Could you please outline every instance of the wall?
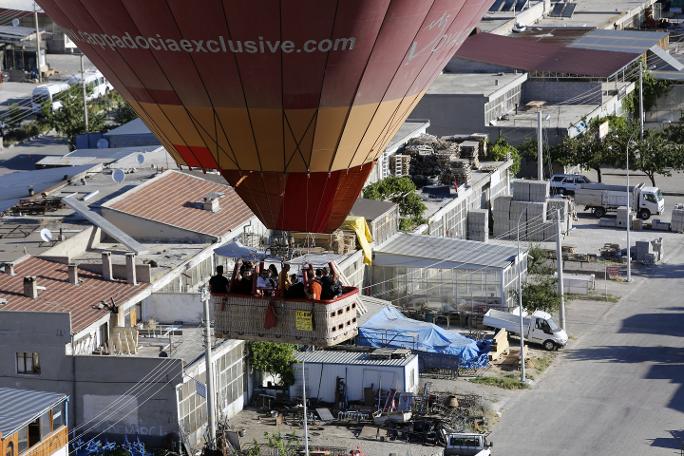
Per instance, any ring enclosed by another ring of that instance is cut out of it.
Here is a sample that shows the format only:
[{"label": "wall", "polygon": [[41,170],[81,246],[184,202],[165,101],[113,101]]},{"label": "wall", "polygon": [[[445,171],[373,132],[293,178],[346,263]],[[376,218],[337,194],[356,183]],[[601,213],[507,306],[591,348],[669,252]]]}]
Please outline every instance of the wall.
[{"label": "wall", "polygon": [[102,216],[132,237],[141,242],[157,242],[186,243],[197,244],[214,242],[214,237],[197,233],[163,224],[147,220],[117,211],[107,207],[101,207]]},{"label": "wall", "polygon": [[[530,79],[523,84],[522,105],[532,101],[545,101],[550,104],[563,102],[565,104],[596,104],[600,102],[602,91],[602,86],[601,82],[593,81],[562,81],[548,80]],[[575,100],[570,100],[580,95],[582,97]]]},{"label": "wall", "polygon": [[649,111],[645,112],[645,122],[653,124],[659,128],[661,122],[678,122],[684,115],[684,85],[677,84],[671,86],[667,93],[657,99],[655,105]]},{"label": "wall", "polygon": [[[363,401],[363,388],[374,386],[375,390],[379,387],[384,390],[395,389],[399,392],[416,391],[409,388],[405,376],[405,370],[403,366],[394,367],[311,363],[306,363],[304,369],[306,376],[307,389],[306,394],[309,399],[315,399],[327,403],[334,403],[337,378],[346,379],[348,401]],[[290,397],[302,397],[302,363],[294,365],[295,377],[295,382],[290,388]],[[411,364],[416,364],[413,368],[418,369],[417,357],[415,357]]]},{"label": "wall", "polygon": [[203,319],[203,308],[199,293],[154,293],[143,301],[141,318],[144,321],[151,319],[163,324],[170,324],[180,320],[186,324],[200,324]]},{"label": "wall", "polygon": [[103,136],[109,140],[109,148],[131,147],[155,145],[160,145],[160,142],[154,134],[151,133],[147,134],[114,135],[108,135],[106,134]]},{"label": "wall", "polygon": [[459,134],[470,134],[474,132],[482,132],[484,125],[484,105],[488,99],[481,95],[454,95],[426,94],[416,107],[411,114],[411,118],[430,119],[430,126],[427,132],[433,135],[440,136]]}]

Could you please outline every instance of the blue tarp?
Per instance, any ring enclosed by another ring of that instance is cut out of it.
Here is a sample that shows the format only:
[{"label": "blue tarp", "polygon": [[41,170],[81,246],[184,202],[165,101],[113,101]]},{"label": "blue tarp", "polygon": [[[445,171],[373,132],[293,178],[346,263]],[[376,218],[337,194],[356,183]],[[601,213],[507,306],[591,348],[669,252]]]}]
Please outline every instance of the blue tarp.
[{"label": "blue tarp", "polygon": [[369,346],[377,348],[405,348],[421,352],[446,355],[457,358],[460,365],[467,365],[478,359],[482,353],[476,341],[461,335],[455,331],[448,331],[434,324],[411,319],[402,314],[399,310],[391,307],[385,307],[360,327],[357,340],[359,345]]}]

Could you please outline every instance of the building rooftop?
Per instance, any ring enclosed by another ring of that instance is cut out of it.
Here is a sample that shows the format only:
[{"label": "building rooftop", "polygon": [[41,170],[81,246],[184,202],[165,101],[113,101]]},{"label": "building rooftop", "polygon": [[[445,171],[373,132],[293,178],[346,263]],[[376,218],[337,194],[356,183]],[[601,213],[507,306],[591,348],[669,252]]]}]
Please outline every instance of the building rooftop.
[{"label": "building rooftop", "polygon": [[572,0],[577,5],[573,13],[570,17],[557,17],[547,16],[534,24],[535,27],[582,27],[586,29],[615,29],[615,24],[619,24],[619,28],[631,26],[631,18],[647,7],[655,3],[657,0]]},{"label": "building rooftop", "polygon": [[0,387],[0,418],[0,434],[3,438],[11,435],[23,427],[34,421],[47,411],[67,400],[67,396],[64,394],[31,390]]},{"label": "building rooftop", "polygon": [[[219,237],[241,226],[252,218],[253,214],[232,188],[226,184],[215,183],[202,178],[176,171],[169,170],[104,204],[105,207],[130,215],[202,234]],[[220,210],[215,213],[202,209],[201,202],[211,193],[223,193],[219,198]]]},{"label": "building rooftop", "polygon": [[516,248],[475,241],[400,233],[389,240],[374,252],[374,265],[381,266],[446,269],[450,269],[467,265],[497,268],[506,268],[513,262],[518,253]]},{"label": "building rooftop", "polygon": [[148,127],[144,123],[139,117],[133,120],[109,131],[104,134],[105,137],[113,136],[128,135],[139,135],[150,134],[152,133]]},{"label": "building rooftop", "polygon": [[668,33],[664,32],[629,30],[591,30],[571,43],[570,42],[569,47],[620,52],[625,52],[642,54],[667,39]]},{"label": "building rooftop", "polygon": [[388,201],[366,199],[364,198],[359,198],[355,203],[349,215],[352,216],[362,217],[369,221],[374,220],[392,210],[397,206],[396,204]]},{"label": "building rooftop", "polygon": [[386,147],[386,149],[391,149],[407,142],[410,138],[414,137],[416,132],[421,129],[427,129],[430,125],[430,120],[422,120],[416,119],[414,120],[409,120],[405,121],[391,140]]},{"label": "building rooftop", "polygon": [[544,42],[526,38],[518,38],[496,35],[488,33],[479,33],[469,37],[454,56],[458,58],[525,71],[551,73],[579,75],[589,77],[608,78],[638,59],[638,55],[633,53],[604,51],[568,47],[558,43]]},{"label": "building rooftop", "polygon": [[[81,165],[104,164],[112,164],[133,155],[136,161],[130,163],[142,166],[146,165],[147,158],[163,148],[157,145],[150,146],[111,148],[99,148],[78,149],[61,156],[47,156],[35,163],[37,167],[77,166]],[[137,161],[138,155],[142,156],[142,163]]]},{"label": "building rooftop", "polygon": [[467,73],[445,74],[440,75],[428,89],[427,95],[481,95],[488,98],[495,98],[498,92],[502,93],[509,89],[511,85],[521,85],[527,78],[527,74],[523,73]]},{"label": "building rooftop", "polygon": [[[34,257],[30,257],[14,265],[15,276],[5,273],[0,274],[0,299],[7,300],[6,304],[0,306],[0,311],[49,312],[70,313],[73,333],[77,333],[101,319],[108,311],[91,308],[102,301],[120,303],[130,299],[150,284],[144,283],[134,285],[118,280],[104,280],[101,275],[79,267],[79,285],[72,285],[68,280],[68,265]],[[38,285],[47,288],[38,292],[38,298],[33,299],[24,295],[23,279],[27,276],[36,276]]]},{"label": "building rooftop", "polygon": [[387,359],[377,359],[372,356],[372,353],[364,352],[321,350],[322,351],[304,352],[297,352],[295,356],[298,362],[325,364],[360,365],[367,366],[404,367],[410,364],[417,356],[416,354],[411,354],[403,358]]}]

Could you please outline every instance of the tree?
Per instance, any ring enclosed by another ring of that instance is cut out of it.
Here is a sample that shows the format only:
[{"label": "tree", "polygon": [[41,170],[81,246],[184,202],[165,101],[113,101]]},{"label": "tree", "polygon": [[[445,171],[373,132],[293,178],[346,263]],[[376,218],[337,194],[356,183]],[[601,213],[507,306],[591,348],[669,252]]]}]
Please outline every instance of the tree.
[{"label": "tree", "polygon": [[657,132],[647,132],[644,136],[643,140],[637,140],[635,145],[630,150],[630,166],[646,174],[653,186],[656,186],[656,174],[671,176],[673,170],[680,170],[684,168],[684,145],[670,141],[664,133],[655,131]]},{"label": "tree", "polygon": [[521,156],[518,150],[507,142],[503,137],[499,137],[495,143],[490,148],[490,152],[494,160],[501,161],[507,160],[509,158],[513,159],[513,164],[511,168],[512,175],[517,175],[521,167]]},{"label": "tree", "polygon": [[398,205],[400,214],[402,218],[399,229],[408,230],[424,222],[423,215],[427,208],[418,194],[415,185],[411,179],[407,177],[402,177],[390,176],[366,187],[363,192],[364,198],[376,200],[384,200],[391,201]]},{"label": "tree", "polygon": [[538,280],[526,282],[522,287],[523,303],[523,308],[529,312],[537,310],[545,311],[549,313],[553,313],[559,310],[561,301],[560,297],[557,293],[557,280],[551,276],[541,276]]},{"label": "tree", "polygon": [[[656,80],[648,70],[644,70],[643,75],[643,88],[644,92],[643,107],[645,113],[655,106],[657,99],[669,91],[671,84],[669,81],[663,80]],[[633,114],[638,119],[639,101],[639,88],[637,82],[636,89],[623,100],[623,106],[624,110]]]},{"label": "tree", "polygon": [[296,360],[294,355],[295,351],[295,346],[290,344],[263,342],[255,342],[249,342],[250,360],[251,366],[258,371],[278,375],[283,386],[288,386],[294,383],[294,375],[292,365]]},{"label": "tree", "polygon": [[117,125],[121,125],[137,118],[138,116],[128,102],[117,92],[113,91],[110,95],[110,104],[114,120]]},{"label": "tree", "polygon": [[[82,87],[78,86],[74,86],[65,91],[60,100],[62,105],[59,109],[53,110],[51,104],[48,102],[43,105],[43,113],[49,125],[59,134],[68,138],[71,146],[74,147],[75,136],[85,132],[85,128]],[[89,122],[88,129],[91,131],[100,131],[104,129],[105,123],[105,116],[97,103],[88,103],[88,118]]]}]

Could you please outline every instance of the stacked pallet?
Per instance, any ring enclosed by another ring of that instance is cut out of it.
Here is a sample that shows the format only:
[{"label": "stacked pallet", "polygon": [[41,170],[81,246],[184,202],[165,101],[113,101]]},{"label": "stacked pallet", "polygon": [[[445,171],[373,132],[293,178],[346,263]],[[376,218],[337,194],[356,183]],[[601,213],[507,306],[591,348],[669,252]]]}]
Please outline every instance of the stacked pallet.
[{"label": "stacked pallet", "polygon": [[477,141],[463,141],[460,145],[460,154],[461,158],[467,159],[472,168],[477,169],[480,167],[479,157],[479,153],[480,143]]},{"label": "stacked pallet", "polygon": [[468,211],[467,222],[467,239],[483,242],[487,242],[489,235],[489,214],[487,209],[476,209]]},{"label": "stacked pallet", "polygon": [[459,186],[464,184],[468,184],[470,180],[471,174],[471,165],[468,160],[462,159],[458,159],[451,161],[450,165],[454,174],[454,179],[458,182]]}]

